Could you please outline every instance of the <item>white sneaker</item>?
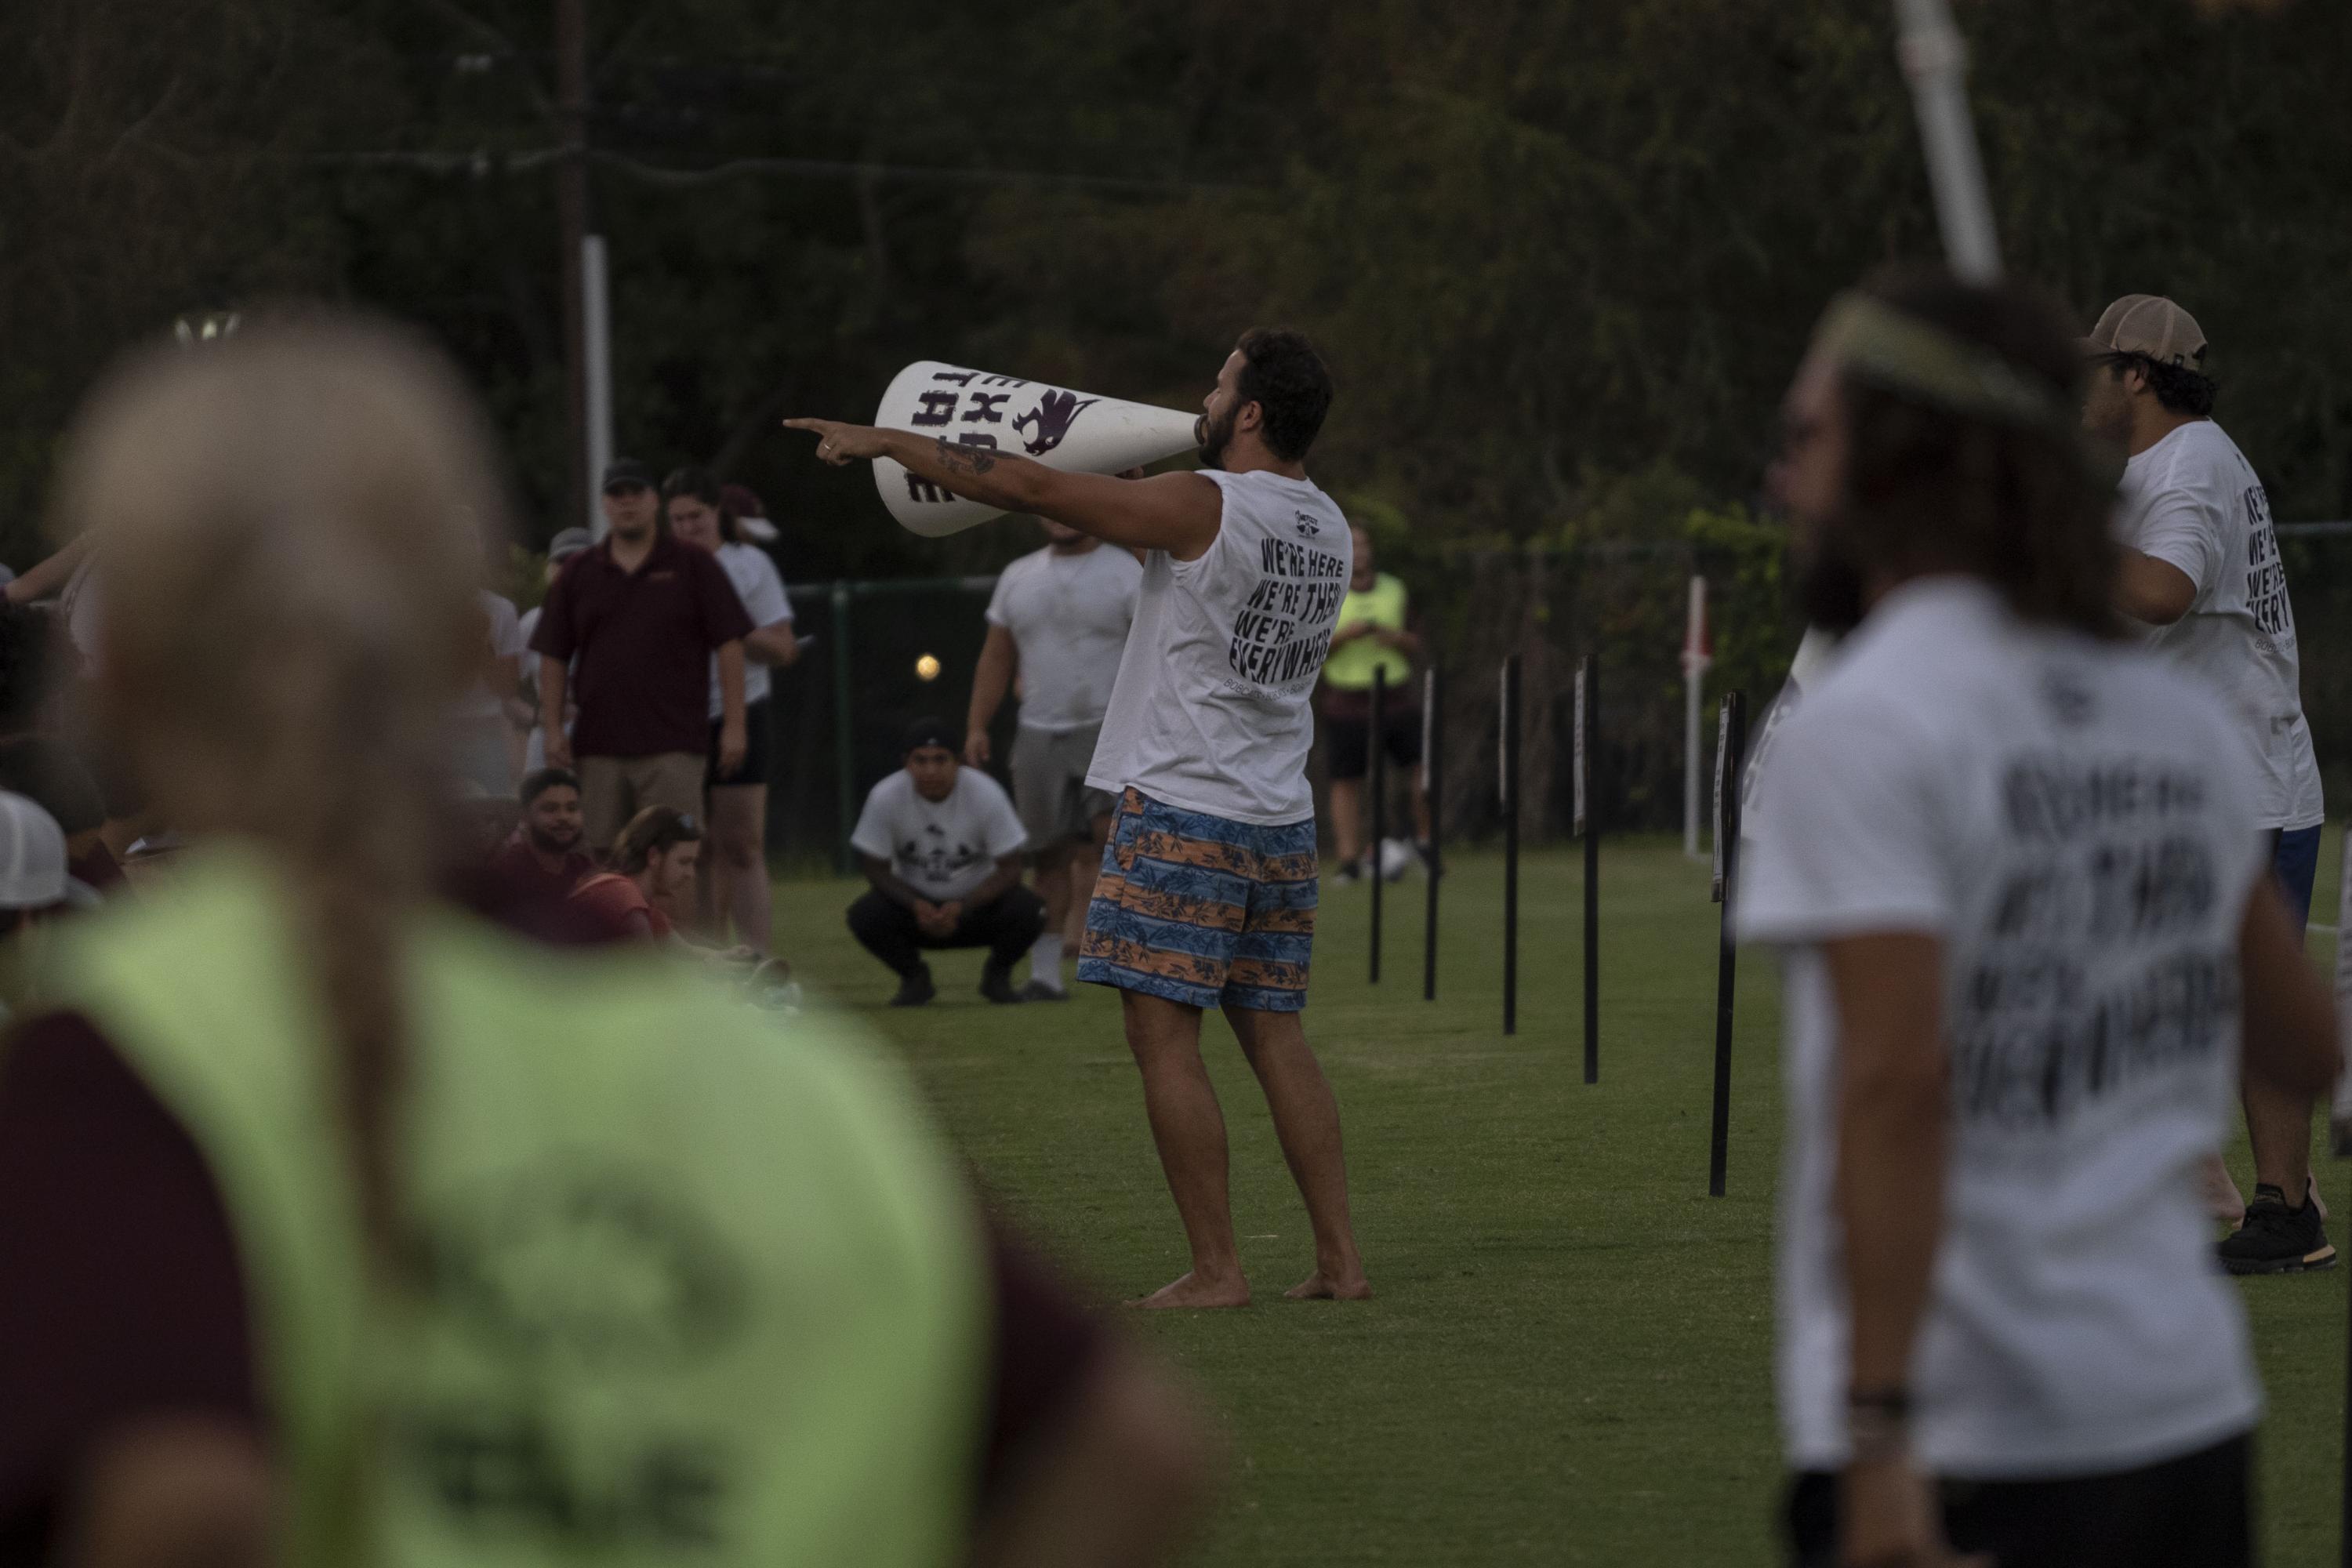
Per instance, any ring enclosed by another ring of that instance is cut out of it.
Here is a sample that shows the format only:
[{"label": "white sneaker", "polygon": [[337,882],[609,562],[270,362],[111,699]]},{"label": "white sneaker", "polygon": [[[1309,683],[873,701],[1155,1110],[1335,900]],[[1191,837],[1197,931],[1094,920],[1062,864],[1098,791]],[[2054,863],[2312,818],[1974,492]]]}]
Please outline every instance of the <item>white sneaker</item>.
[{"label": "white sneaker", "polygon": [[1416,858],[1413,847],[1408,840],[1389,837],[1381,842],[1379,854],[1380,873],[1383,879],[1391,883],[1401,880],[1413,866]]}]

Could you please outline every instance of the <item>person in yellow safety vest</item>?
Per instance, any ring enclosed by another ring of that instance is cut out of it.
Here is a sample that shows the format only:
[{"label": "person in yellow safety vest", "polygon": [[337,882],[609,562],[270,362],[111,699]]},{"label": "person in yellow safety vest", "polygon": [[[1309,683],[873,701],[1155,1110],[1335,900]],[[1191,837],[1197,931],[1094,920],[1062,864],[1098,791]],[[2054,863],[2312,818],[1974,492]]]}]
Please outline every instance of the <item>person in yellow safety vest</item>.
[{"label": "person in yellow safety vest", "polygon": [[1407,772],[1418,847],[1426,865],[1432,836],[1427,800],[1418,765],[1422,758],[1421,690],[1415,669],[1423,644],[1408,622],[1406,586],[1395,575],[1377,573],[1373,540],[1361,525],[1353,525],[1353,573],[1322,672],[1323,689],[1318,705],[1329,773],[1329,807],[1339,862],[1338,879],[1353,882],[1368,871],[1397,877],[1408,862],[1381,865],[1385,846],[1365,846],[1362,791],[1374,740],[1370,732],[1371,689],[1378,671],[1386,672],[1381,743],[1391,760]]},{"label": "person in yellow safety vest", "polygon": [[478,665],[475,531],[503,520],[489,435],[448,364],[405,332],[323,312],[250,331],[199,354],[149,356],[100,392],[66,451],[60,521],[109,538],[100,709],[158,805],[198,842],[170,882],[70,937],[35,1017],[0,1050],[0,1542],[9,1561],[402,1568],[449,1565],[1131,1563],[1157,1561],[1176,1543],[1202,1469],[1200,1427],[1174,1390],[990,1237],[950,1159],[892,1072],[843,1026],[779,1026],[660,952],[629,944],[569,951],[509,934],[436,897],[448,703]]}]

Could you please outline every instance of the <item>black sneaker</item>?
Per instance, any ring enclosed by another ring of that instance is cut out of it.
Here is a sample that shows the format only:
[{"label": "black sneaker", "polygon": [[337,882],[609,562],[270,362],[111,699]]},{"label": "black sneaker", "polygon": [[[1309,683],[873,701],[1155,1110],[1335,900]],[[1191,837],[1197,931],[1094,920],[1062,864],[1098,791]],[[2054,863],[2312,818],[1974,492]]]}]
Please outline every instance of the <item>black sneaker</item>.
[{"label": "black sneaker", "polygon": [[936,992],[930,973],[926,964],[903,975],[899,988],[887,1005],[895,1007],[911,1007],[926,1005],[934,999]]},{"label": "black sneaker", "polygon": [[1024,996],[1012,985],[1009,969],[987,965],[983,967],[979,993],[992,1004],[1009,1005],[1021,1003]]},{"label": "black sneaker", "polygon": [[2225,1269],[2234,1275],[2259,1275],[2312,1271],[2334,1267],[2336,1252],[2326,1239],[2316,1205],[2308,1202],[2290,1209],[2279,1187],[2261,1183],[2248,1205],[2242,1226],[2219,1243],[2219,1256]]},{"label": "black sneaker", "polygon": [[1363,867],[1359,861],[1349,861],[1342,864],[1335,869],[1333,875],[1336,881],[1345,884],[1353,884],[1361,881],[1363,877]]},{"label": "black sneaker", "polygon": [[1040,980],[1033,979],[1021,989],[1017,999],[1023,1002],[1066,1002],[1071,999],[1066,988],[1050,985]]}]

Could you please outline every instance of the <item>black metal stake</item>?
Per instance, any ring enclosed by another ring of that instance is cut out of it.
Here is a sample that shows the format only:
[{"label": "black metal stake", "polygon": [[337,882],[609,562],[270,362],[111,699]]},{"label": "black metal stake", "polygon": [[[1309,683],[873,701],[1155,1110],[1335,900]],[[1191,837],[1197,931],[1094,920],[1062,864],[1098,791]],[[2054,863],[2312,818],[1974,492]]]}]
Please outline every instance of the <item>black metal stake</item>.
[{"label": "black metal stake", "polygon": [[1735,690],[1725,695],[1718,730],[1716,829],[1719,876],[1716,893],[1722,905],[1718,963],[1718,984],[1709,1173],[1709,1195],[1722,1197],[1726,1189],[1736,956],[1734,917],[1740,817],[1740,784],[1747,738],[1744,692]]},{"label": "black metal stake", "polygon": [[1508,656],[1503,668],[1501,689],[1500,789],[1504,817],[1505,841],[1503,1035],[1516,1034],[1518,910],[1520,695],[1521,658],[1516,653]]},{"label": "black metal stake", "polygon": [[1425,854],[1426,900],[1424,942],[1424,1001],[1436,999],[1441,866],[1439,845],[1442,830],[1442,746],[1441,683],[1437,669],[1433,666],[1424,672],[1423,784],[1429,818],[1430,831]]},{"label": "black metal stake", "polygon": [[1370,689],[1369,774],[1364,785],[1370,795],[1370,982],[1376,984],[1381,981],[1384,874],[1382,852],[1386,829],[1385,725],[1386,687],[1385,666],[1376,664]]},{"label": "black metal stake", "polygon": [[1599,1080],[1599,895],[1601,819],[1598,778],[1599,752],[1597,659],[1588,655],[1583,665],[1579,780],[1586,797],[1583,853],[1584,1082],[1591,1086]]}]

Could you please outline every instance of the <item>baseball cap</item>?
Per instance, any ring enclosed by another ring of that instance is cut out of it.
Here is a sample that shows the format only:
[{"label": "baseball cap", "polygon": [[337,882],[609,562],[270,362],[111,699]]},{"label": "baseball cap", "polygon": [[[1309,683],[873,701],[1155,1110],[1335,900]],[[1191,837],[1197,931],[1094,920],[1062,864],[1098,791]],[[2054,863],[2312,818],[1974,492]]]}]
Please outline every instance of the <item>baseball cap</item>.
[{"label": "baseball cap", "polygon": [[604,468],[600,489],[608,493],[618,488],[656,488],[655,477],[647,465],[635,458],[623,458],[614,460]]},{"label": "baseball cap", "polygon": [[563,562],[593,547],[594,542],[593,535],[584,528],[572,527],[559,531],[551,541],[547,551],[550,561]]},{"label": "baseball cap", "polygon": [[944,721],[937,717],[927,716],[914,720],[908,725],[902,740],[901,755],[910,754],[915,750],[936,746],[954,752],[958,747],[958,739]]},{"label": "baseball cap", "polygon": [[2136,293],[2117,300],[2107,307],[2081,345],[2090,354],[2126,353],[2145,355],[2153,361],[2200,372],[2208,341],[2196,321],[2187,311],[2168,298]]},{"label": "baseball cap", "polygon": [[0,790],[0,910],[40,910],[68,903],[87,908],[99,902],[95,890],[68,875],[65,835],[52,816],[29,797]]},{"label": "baseball cap", "polygon": [[741,532],[761,543],[774,542],[779,531],[769,519],[764,503],[749,487],[737,483],[730,483],[721,488],[721,502],[734,517]]}]

